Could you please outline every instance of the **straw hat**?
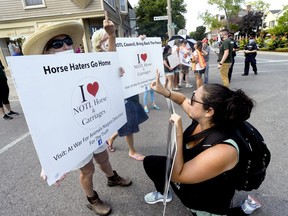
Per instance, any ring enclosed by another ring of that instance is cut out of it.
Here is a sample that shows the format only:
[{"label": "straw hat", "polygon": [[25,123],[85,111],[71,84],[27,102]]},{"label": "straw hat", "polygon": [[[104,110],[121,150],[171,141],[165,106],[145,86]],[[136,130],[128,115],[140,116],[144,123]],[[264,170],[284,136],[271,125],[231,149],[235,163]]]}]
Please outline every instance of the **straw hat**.
[{"label": "straw hat", "polygon": [[84,31],[83,25],[80,22],[76,21],[65,21],[67,22],[50,23],[41,25],[30,37],[26,39],[23,45],[22,50],[24,55],[42,55],[43,53],[44,48],[48,41],[54,37],[60,35],[66,35],[70,36],[73,41],[73,48],[76,49],[82,42],[83,35]]}]

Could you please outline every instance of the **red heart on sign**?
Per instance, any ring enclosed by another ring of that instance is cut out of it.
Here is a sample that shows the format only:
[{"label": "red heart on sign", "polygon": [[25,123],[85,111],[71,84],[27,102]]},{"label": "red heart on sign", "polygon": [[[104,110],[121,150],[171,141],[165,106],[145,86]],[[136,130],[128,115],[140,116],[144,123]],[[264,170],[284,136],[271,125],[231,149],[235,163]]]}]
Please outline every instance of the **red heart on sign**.
[{"label": "red heart on sign", "polygon": [[147,58],[147,54],[145,53],[143,54],[141,54],[141,59],[145,62]]},{"label": "red heart on sign", "polygon": [[99,86],[98,82],[94,82],[93,84],[91,83],[88,84],[87,87],[88,92],[95,97],[98,91],[99,87]]}]

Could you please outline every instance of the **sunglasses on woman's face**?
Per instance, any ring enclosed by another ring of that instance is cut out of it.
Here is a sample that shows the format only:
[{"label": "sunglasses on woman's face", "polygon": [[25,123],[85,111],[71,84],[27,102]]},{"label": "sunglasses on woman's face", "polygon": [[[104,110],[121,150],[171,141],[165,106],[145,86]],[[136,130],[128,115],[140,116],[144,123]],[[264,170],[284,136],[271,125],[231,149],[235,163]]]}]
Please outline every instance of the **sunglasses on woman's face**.
[{"label": "sunglasses on woman's face", "polygon": [[199,103],[200,104],[205,105],[205,103],[195,100],[195,93],[197,92],[193,91],[191,99],[191,105],[193,105],[193,102]]},{"label": "sunglasses on woman's face", "polygon": [[50,42],[46,48],[46,50],[47,50],[51,48],[58,49],[62,47],[63,47],[64,43],[68,46],[74,45],[73,44],[73,43],[72,39],[68,36],[67,36],[63,39],[55,39]]}]

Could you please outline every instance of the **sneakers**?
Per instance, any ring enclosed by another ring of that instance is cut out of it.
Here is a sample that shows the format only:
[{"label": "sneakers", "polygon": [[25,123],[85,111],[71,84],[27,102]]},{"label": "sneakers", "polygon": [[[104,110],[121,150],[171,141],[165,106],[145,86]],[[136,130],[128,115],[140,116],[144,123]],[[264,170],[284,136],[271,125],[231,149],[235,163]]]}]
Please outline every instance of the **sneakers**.
[{"label": "sneakers", "polygon": [[174,90],[172,91],[179,91],[181,90],[177,87],[172,89]]},{"label": "sneakers", "polygon": [[111,212],[111,207],[104,203],[99,197],[97,193],[97,192],[94,191],[94,196],[91,198],[87,197],[89,204],[87,204],[87,207],[91,210],[95,212],[97,214],[101,216],[105,216],[110,214]]},{"label": "sneakers", "polygon": [[245,214],[251,214],[257,209],[261,207],[261,205],[259,201],[249,195],[248,196],[245,200],[241,206],[242,209]]},{"label": "sneakers", "polygon": [[10,120],[14,118],[6,114],[3,116],[3,119],[8,120]]},{"label": "sneakers", "polygon": [[19,113],[17,112],[15,112],[11,110],[9,113],[6,114],[11,115],[19,115]]},{"label": "sneakers", "polygon": [[146,105],[144,108],[145,113],[149,113],[149,110]]},{"label": "sneakers", "polygon": [[133,183],[132,182],[130,179],[125,179],[119,176],[116,171],[113,171],[114,175],[110,177],[106,178],[108,179],[107,186],[111,187],[116,186],[128,187],[129,186]]},{"label": "sneakers", "polygon": [[194,86],[190,84],[186,84],[186,86],[184,87],[188,88],[192,88]]},{"label": "sneakers", "polygon": [[[163,196],[160,192],[154,191],[155,192],[151,192],[145,195],[144,199],[146,203],[150,204],[154,204],[158,202],[164,202],[164,194]],[[169,189],[168,194],[166,200],[166,202],[170,202],[172,199],[172,193]]]},{"label": "sneakers", "polygon": [[152,108],[156,110],[160,110],[160,107],[156,105],[153,105]]}]

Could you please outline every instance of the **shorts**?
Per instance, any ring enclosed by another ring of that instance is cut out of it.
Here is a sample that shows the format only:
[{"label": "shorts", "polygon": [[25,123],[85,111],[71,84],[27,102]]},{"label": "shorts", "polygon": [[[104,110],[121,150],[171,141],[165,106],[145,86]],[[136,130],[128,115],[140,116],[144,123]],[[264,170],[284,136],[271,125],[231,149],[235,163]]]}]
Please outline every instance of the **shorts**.
[{"label": "shorts", "polygon": [[167,77],[168,76],[173,76],[174,74],[173,70],[172,72],[165,72],[165,76]]},{"label": "shorts", "polygon": [[81,168],[87,164],[92,158],[93,160],[93,155],[96,154],[100,153],[106,150],[107,148],[107,147],[106,143],[104,143],[98,147],[94,152],[90,154],[82,161],[72,170],[77,170]]},{"label": "shorts", "polygon": [[205,69],[207,68],[205,68],[200,70],[195,70],[194,73],[197,74],[201,75],[205,73]]},{"label": "shorts", "polygon": [[189,66],[182,65],[181,68],[181,72],[185,74],[189,73]]},{"label": "shorts", "polygon": [[174,68],[173,71],[175,73],[179,73],[180,71],[180,66],[178,66]]}]

